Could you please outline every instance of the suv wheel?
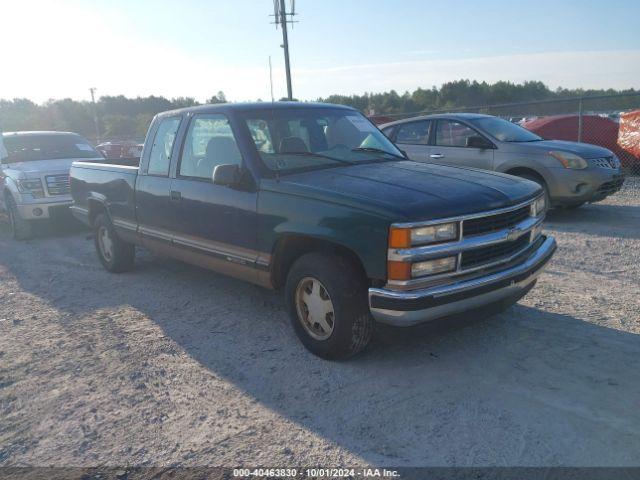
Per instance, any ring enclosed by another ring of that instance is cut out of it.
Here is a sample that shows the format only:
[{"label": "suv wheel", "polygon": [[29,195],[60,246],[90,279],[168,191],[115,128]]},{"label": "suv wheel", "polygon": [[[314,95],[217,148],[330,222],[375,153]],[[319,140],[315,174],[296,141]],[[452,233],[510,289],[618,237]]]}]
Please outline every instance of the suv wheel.
[{"label": "suv wheel", "polygon": [[17,208],[17,206],[13,198],[9,195],[8,195],[5,202],[7,209],[12,237],[17,240],[26,240],[32,237],[32,226],[31,221],[22,218]]},{"label": "suv wheel", "polygon": [[135,250],[135,246],[120,239],[111,222],[106,214],[99,214],[96,218],[93,225],[93,233],[96,250],[100,261],[106,270],[116,273],[128,271],[132,269],[134,264]]},{"label": "suv wheel", "polygon": [[552,206],[550,195],[546,183],[543,179],[531,174],[522,173],[524,174],[518,174],[517,176],[521,177],[534,182],[538,184],[542,187],[544,194],[545,198],[545,202],[547,209],[550,209]]},{"label": "suv wheel", "polygon": [[317,252],[306,254],[299,258],[290,269],[285,286],[285,299],[294,331],[307,349],[316,355],[326,359],[338,359],[350,356],[364,349],[371,339],[373,322],[368,306],[366,283],[354,265],[346,258],[334,254]]}]

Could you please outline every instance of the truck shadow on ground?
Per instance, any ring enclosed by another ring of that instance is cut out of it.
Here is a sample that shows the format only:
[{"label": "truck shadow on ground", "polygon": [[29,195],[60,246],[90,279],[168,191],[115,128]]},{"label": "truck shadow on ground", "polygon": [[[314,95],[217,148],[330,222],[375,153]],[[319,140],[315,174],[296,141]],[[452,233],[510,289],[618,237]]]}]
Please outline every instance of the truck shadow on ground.
[{"label": "truck shadow on ground", "polygon": [[564,232],[578,232],[601,236],[623,238],[640,238],[640,232],[637,226],[640,222],[640,205],[588,204],[576,209],[553,209],[548,212],[545,222],[548,229]]},{"label": "truck shadow on ground", "polygon": [[[487,320],[472,314],[450,321],[404,330],[381,328],[369,348],[362,355],[344,362],[324,362],[305,351],[291,330],[280,293],[267,291],[217,274],[141,252],[135,272],[114,276],[100,269],[91,244],[78,235],[68,242],[44,241],[45,247],[26,252],[2,236],[0,262],[18,281],[22,289],[40,297],[60,312],[59,323],[72,333],[94,334],[97,342],[114,342],[112,349],[122,349],[120,360],[134,371],[143,368],[132,351],[142,347],[121,346],[139,342],[127,328],[128,321],[149,322],[160,327],[169,340],[168,351],[182,350],[199,364],[268,408],[375,465],[463,465],[467,464],[530,465],[620,465],[637,463],[637,446],[640,441],[640,370],[636,367],[640,356],[640,335],[599,326],[574,317],[519,305]],[[109,313],[125,307],[135,309],[145,320],[129,320]],[[41,267],[37,272],[25,266],[27,254]],[[216,404],[216,391],[211,391],[211,403]],[[200,412],[181,412],[196,417]]]}]

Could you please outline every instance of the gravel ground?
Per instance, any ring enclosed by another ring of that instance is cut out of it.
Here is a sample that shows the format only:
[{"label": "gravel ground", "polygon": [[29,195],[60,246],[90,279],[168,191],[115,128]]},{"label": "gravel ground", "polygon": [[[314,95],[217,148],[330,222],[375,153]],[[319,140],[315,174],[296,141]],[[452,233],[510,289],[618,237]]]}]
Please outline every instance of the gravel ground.
[{"label": "gravel ground", "polygon": [[280,294],[142,252],[134,272],[113,276],[102,269],[84,232],[67,226],[44,232],[32,241],[11,242],[4,226],[0,235],[0,466],[237,465],[297,466],[366,465],[405,466],[640,466],[640,181],[602,204],[549,213],[548,230],[558,238],[559,252],[528,297],[504,313],[484,320],[477,315],[407,330],[381,329],[371,346],[359,357],[340,363],[323,362],[305,351],[290,329]]}]

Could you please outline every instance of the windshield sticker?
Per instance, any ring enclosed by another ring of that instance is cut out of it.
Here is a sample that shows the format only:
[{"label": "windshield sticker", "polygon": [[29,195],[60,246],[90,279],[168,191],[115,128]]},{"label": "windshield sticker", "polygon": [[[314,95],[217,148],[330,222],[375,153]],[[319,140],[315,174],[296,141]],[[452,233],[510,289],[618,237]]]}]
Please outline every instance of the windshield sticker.
[{"label": "windshield sticker", "polygon": [[90,145],[86,144],[75,144],[75,145],[78,150],[85,151],[93,151],[93,149]]},{"label": "windshield sticker", "polygon": [[354,115],[346,116],[346,117],[359,131],[364,132],[370,132],[375,131],[375,127],[368,121],[363,117],[358,116]]}]

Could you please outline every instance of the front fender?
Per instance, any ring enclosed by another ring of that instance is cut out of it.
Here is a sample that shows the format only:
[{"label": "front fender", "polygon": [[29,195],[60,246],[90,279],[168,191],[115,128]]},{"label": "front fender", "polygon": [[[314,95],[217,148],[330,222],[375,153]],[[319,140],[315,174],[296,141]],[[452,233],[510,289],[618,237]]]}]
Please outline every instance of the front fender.
[{"label": "front fender", "polygon": [[340,245],[354,253],[359,259],[369,278],[386,279],[386,265],[389,219],[369,212],[334,203],[330,203],[310,198],[294,197],[273,192],[261,192],[258,207],[260,221],[258,234],[259,250],[273,253],[278,242],[283,237],[289,235],[303,236]]}]

